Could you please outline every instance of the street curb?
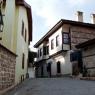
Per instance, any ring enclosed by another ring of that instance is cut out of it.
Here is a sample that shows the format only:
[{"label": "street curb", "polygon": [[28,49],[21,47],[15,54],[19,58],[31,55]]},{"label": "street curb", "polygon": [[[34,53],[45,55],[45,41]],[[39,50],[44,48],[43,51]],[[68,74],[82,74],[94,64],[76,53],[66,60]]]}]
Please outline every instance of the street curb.
[{"label": "street curb", "polygon": [[95,81],[95,77],[81,77],[80,80],[84,80]]}]

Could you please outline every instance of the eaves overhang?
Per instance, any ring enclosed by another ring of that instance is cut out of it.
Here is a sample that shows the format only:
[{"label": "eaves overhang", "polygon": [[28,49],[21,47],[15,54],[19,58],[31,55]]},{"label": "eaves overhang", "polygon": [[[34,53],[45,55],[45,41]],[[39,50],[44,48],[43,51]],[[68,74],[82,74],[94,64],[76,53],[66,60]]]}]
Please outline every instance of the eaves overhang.
[{"label": "eaves overhang", "polygon": [[95,29],[95,24],[87,23],[76,21],[69,20],[63,19],[61,19],[58,23],[45,34],[34,46],[36,49],[42,42],[43,44],[43,41],[47,40],[50,36],[58,30],[63,24],[67,24],[71,26],[76,26],[88,28]]}]

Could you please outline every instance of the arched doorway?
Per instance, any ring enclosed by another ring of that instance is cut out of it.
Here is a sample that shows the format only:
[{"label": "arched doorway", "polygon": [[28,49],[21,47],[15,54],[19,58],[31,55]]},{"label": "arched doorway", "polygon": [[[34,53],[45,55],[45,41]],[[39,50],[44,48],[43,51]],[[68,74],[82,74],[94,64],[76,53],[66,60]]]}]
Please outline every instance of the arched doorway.
[{"label": "arched doorway", "polygon": [[48,63],[47,67],[47,71],[50,78],[51,76],[51,63]]},{"label": "arched doorway", "polygon": [[43,77],[43,72],[44,74],[43,70],[43,66],[41,66],[41,77]]},{"label": "arched doorway", "polygon": [[61,64],[59,60],[57,63],[57,73],[61,73]]}]

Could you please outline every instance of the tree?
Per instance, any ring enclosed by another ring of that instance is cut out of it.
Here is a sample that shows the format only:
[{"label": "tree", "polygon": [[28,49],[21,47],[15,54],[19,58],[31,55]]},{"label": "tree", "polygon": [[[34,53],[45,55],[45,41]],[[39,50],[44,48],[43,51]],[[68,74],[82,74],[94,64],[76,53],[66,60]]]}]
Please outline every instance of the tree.
[{"label": "tree", "polygon": [[37,56],[37,53],[32,51],[29,51],[28,56],[29,60],[28,61],[28,67],[29,67],[33,66],[34,60]]}]

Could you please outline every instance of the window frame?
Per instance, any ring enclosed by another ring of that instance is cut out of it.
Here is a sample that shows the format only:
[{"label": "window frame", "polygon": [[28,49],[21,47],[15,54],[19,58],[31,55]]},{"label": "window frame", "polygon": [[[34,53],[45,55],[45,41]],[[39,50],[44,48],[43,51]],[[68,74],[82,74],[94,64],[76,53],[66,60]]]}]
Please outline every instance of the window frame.
[{"label": "window frame", "polygon": [[39,51],[38,49],[38,54],[37,55],[39,59],[39,54],[40,56]]},{"label": "window frame", "polygon": [[59,46],[59,35],[57,35],[56,38],[56,47]]},{"label": "window frame", "polygon": [[52,39],[51,42],[51,50],[55,49],[54,48],[54,39]]},{"label": "window frame", "polygon": [[45,47],[44,45],[43,50],[43,55],[47,55],[46,45]]},{"label": "window frame", "polygon": [[40,58],[42,55],[42,48],[40,48]]},{"label": "window frame", "polygon": [[22,35],[24,38],[24,21],[22,21]]},{"label": "window frame", "polygon": [[43,55],[48,55],[49,53],[49,46],[44,46],[43,49]]},{"label": "window frame", "polygon": [[49,44],[47,47],[47,56],[49,53]]},{"label": "window frame", "polygon": [[[65,32],[63,32],[62,35],[63,44],[70,44],[70,38],[69,33]],[[68,36],[69,37],[65,37],[64,34],[67,34]],[[67,43],[66,41],[67,39]]]}]

